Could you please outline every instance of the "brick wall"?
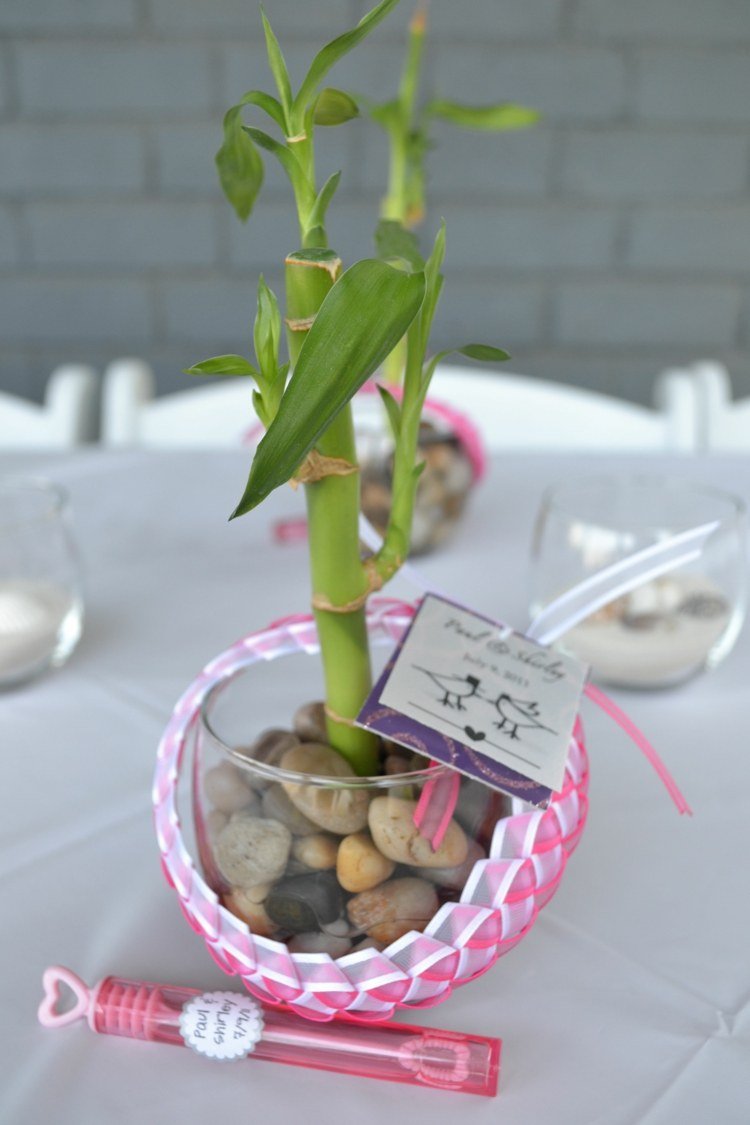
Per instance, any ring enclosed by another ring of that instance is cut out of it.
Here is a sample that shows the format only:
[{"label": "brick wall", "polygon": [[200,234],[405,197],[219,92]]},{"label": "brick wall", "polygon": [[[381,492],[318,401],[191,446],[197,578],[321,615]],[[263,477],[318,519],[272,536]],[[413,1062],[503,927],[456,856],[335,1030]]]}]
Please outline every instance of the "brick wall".
[{"label": "brick wall", "polygon": [[[478,101],[512,99],[538,106],[544,124],[526,133],[495,136],[440,130],[430,161],[432,206],[427,231],[442,214],[448,222],[448,280],[435,345],[477,338],[504,344],[514,353],[513,369],[554,377],[646,402],[654,374],[664,366],[710,355],[727,361],[740,394],[750,392],[750,1],[735,0],[433,0],[428,87],[446,96]],[[238,224],[217,188],[213,167],[223,110],[248,88],[268,85],[255,0],[2,0],[0,7],[0,387],[38,398],[50,366],[67,359],[102,364],[119,353],[142,354],[156,366],[162,391],[185,386],[182,366],[217,351],[246,351],[258,270],[279,285],[278,259],[296,243],[288,192],[278,169],[269,165],[262,203],[246,228]],[[356,122],[321,134],[320,171],[343,168],[344,179],[331,215],[331,237],[347,261],[368,252],[384,175],[382,138],[371,124]],[[267,8],[296,76],[312,51],[369,7],[355,0],[267,0]],[[331,75],[333,83],[381,98],[394,88],[409,0],[400,11]]]}]

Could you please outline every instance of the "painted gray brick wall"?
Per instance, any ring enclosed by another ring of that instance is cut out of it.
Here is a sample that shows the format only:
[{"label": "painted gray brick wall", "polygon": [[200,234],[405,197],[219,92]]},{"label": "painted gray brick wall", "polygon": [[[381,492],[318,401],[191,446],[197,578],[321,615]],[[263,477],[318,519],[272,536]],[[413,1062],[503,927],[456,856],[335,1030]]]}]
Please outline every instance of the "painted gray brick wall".
[{"label": "painted gray brick wall", "polygon": [[[430,162],[431,202],[425,238],[443,215],[448,222],[448,281],[434,345],[479,338],[509,346],[514,369],[593,387],[647,402],[654,376],[662,367],[712,355],[729,364],[739,394],[750,394],[750,1],[731,0],[432,0],[428,82],[431,91],[461,100],[522,100],[542,110],[544,122],[533,131],[497,137],[439,129]],[[74,359],[102,365],[120,353],[141,354],[155,364],[163,392],[185,386],[180,368],[218,350],[246,350],[258,270],[279,286],[279,260],[296,242],[288,191],[279,170],[269,164],[262,203],[246,228],[235,220],[217,187],[213,166],[223,110],[248,88],[267,85],[256,0],[3,0],[0,4],[0,388],[39,398],[50,367]],[[346,260],[370,252],[378,201],[384,187],[384,142],[375,128],[362,121],[320,134],[319,170],[345,172],[330,225],[336,245]],[[366,0],[266,0],[296,79],[315,48],[362,14]],[[334,83],[382,100],[395,86],[410,0],[331,76]]]}]

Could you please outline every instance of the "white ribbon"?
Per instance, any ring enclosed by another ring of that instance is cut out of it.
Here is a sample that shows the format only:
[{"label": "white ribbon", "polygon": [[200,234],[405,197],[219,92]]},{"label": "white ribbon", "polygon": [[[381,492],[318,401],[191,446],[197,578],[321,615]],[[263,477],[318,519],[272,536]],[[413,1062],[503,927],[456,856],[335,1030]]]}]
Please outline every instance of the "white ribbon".
[{"label": "white ribbon", "polygon": [[[644,584],[700,557],[706,541],[719,525],[719,521],[713,521],[669,537],[661,542],[649,546],[596,572],[571,588],[544,607],[525,632],[525,636],[547,647],[583,620],[607,604]],[[364,515],[360,515],[359,526],[360,539],[375,552],[382,546],[382,538]],[[420,590],[444,596],[432,585],[424,580],[419,570],[409,562],[401,567],[404,577]]]}]

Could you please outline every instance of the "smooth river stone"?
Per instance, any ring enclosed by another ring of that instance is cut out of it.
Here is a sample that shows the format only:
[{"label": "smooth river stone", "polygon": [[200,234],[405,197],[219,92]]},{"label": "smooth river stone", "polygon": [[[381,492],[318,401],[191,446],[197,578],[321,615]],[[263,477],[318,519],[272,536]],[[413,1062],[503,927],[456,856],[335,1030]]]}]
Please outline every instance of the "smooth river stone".
[{"label": "smooth river stone", "polygon": [[251,888],[249,892],[241,888],[235,888],[224,896],[224,905],[237,917],[246,923],[253,934],[264,937],[273,937],[277,932],[278,928],[268,915],[262,902],[256,902],[251,896],[256,888]]},{"label": "smooth river stone", "polygon": [[263,903],[270,918],[282,929],[296,933],[313,932],[338,919],[343,908],[344,896],[333,874],[327,871],[284,879],[274,885]]},{"label": "smooth river stone", "polygon": [[371,802],[369,810],[369,825],[373,840],[380,852],[396,862],[419,867],[441,868],[457,866],[465,861],[468,853],[468,839],[457,822],[451,820],[438,850],[434,850],[429,840],[420,834],[412,819],[417,803],[413,800],[378,797]]},{"label": "smooth river stone", "polygon": [[348,917],[354,926],[378,942],[389,944],[412,930],[422,930],[438,909],[437,892],[432,884],[420,878],[405,877],[388,881],[373,889],[361,893],[350,900],[347,906]]},{"label": "smooth river stone", "polygon": [[317,833],[309,836],[302,836],[294,840],[292,847],[292,854],[294,858],[306,867],[317,870],[327,870],[336,866],[339,843],[338,838],[324,833]]},{"label": "smooth river stone", "polygon": [[384,856],[376,847],[368,833],[361,832],[347,836],[340,842],[336,864],[337,878],[345,890],[356,893],[370,889],[380,884],[390,877],[395,869],[394,861]]},{"label": "smooth river stone", "polygon": [[[294,806],[317,826],[337,835],[348,835],[364,828],[367,824],[370,795],[367,789],[331,788],[287,782],[282,782],[284,789]],[[283,769],[307,774],[344,779],[356,777],[346,760],[329,746],[310,742],[291,749],[284,756],[281,763]]]},{"label": "smooth river stone", "polygon": [[323,702],[311,702],[302,705],[295,713],[293,720],[294,731],[300,740],[307,742],[326,743],[328,736],[327,731],[325,711]]},{"label": "smooth river stone", "polygon": [[223,762],[207,770],[203,779],[203,786],[206,797],[215,808],[221,812],[228,814],[235,812],[249,805],[253,800],[254,795],[252,789],[246,784],[241,770],[230,762]]},{"label": "smooth river stone", "polygon": [[262,804],[263,812],[265,816],[278,820],[286,826],[294,836],[306,836],[319,832],[319,826],[297,809],[288,796],[281,784],[273,784],[263,793]]},{"label": "smooth river stone", "polygon": [[257,817],[234,817],[219,834],[215,847],[215,859],[221,873],[233,887],[251,888],[263,883],[273,881],[283,874],[289,855],[292,839],[291,834],[285,826],[276,820]]},{"label": "smooth river stone", "polygon": [[295,953],[326,953],[333,958],[343,956],[351,950],[351,941],[345,937],[316,931],[314,932],[296,934],[288,943],[289,951]]},{"label": "smooth river stone", "polygon": [[451,890],[459,890],[464,886],[474,865],[478,861],[486,858],[486,854],[483,848],[475,840],[469,840],[468,853],[464,862],[458,866],[441,868],[423,867],[415,870],[422,877],[443,888]]},{"label": "smooth river stone", "polygon": [[[299,743],[299,738],[289,730],[278,728],[272,728],[262,732],[249,746],[237,748],[236,753],[251,763],[258,762],[272,766],[277,766],[286,751]],[[271,781],[260,774],[248,771],[244,775],[247,783],[257,790],[262,791],[270,785]]]}]

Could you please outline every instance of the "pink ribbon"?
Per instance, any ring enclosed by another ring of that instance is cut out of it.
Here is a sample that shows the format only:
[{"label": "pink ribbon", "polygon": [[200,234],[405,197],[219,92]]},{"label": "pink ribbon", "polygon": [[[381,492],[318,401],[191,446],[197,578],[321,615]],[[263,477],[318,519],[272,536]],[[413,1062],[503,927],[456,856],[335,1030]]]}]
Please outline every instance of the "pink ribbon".
[{"label": "pink ribbon", "polygon": [[654,748],[641,731],[623,711],[600,689],[589,683],[584,690],[584,694],[620,726],[645,756],[666,788],[680,814],[692,815],[692,810],[683,796],[674,779]]}]

